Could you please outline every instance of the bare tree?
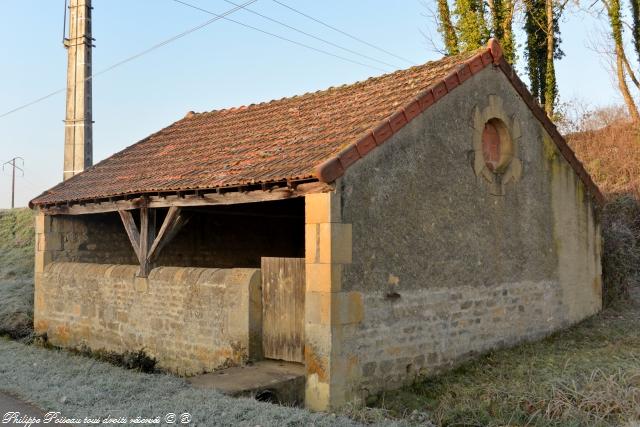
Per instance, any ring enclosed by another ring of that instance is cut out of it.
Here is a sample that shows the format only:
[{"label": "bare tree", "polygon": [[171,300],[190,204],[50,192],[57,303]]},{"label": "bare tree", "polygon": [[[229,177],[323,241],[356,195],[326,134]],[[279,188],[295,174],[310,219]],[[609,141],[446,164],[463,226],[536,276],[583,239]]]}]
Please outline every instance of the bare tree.
[{"label": "bare tree", "polygon": [[627,76],[631,80],[636,87],[640,89],[640,83],[637,78],[635,73],[629,62],[626,54],[623,36],[623,27],[624,23],[621,14],[621,7],[620,0],[601,0],[606,10],[608,19],[611,40],[614,48],[615,70],[619,90],[632,120],[636,125],[640,125],[640,114],[636,103],[633,97],[627,81]]}]

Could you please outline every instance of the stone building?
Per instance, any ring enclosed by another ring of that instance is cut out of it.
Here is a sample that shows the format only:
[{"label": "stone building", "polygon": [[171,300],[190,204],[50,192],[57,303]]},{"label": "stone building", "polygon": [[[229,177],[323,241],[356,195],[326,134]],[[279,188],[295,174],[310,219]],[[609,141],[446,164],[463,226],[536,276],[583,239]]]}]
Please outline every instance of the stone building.
[{"label": "stone building", "polygon": [[35,329],[56,345],[122,351],[144,349],[169,371],[189,375],[265,358],[294,361],[304,365],[306,374],[305,403],[311,409],[332,409],[448,367],[473,354],[543,336],[601,310],[601,236],[596,213],[601,194],[556,129],[503,58],[498,44],[491,40],[489,47],[345,86],[254,105],[203,113],[190,113],[178,121],[49,190],[30,203],[37,212]]}]

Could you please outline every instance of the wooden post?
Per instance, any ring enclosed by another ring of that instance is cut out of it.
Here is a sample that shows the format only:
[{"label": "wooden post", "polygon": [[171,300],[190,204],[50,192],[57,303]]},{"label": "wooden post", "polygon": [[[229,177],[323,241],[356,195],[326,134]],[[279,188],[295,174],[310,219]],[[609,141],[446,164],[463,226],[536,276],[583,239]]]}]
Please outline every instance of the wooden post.
[{"label": "wooden post", "polygon": [[142,207],[140,210],[140,270],[139,275],[142,277],[147,277],[150,271],[150,267],[151,265],[148,254],[151,247],[155,239],[156,213],[155,209],[150,209],[147,207]]}]

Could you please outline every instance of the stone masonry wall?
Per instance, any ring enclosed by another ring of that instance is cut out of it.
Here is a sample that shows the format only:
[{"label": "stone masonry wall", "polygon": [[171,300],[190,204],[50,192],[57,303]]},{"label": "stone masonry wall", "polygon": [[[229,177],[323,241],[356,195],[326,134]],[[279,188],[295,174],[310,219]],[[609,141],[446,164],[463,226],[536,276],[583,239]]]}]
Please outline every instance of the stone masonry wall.
[{"label": "stone masonry wall", "polygon": [[[215,212],[206,208],[189,210],[189,223],[163,250],[148,279],[136,278],[137,261],[118,213],[70,216],[47,216],[40,212],[36,216],[35,304],[34,321],[37,333],[46,333],[54,344],[66,347],[88,346],[94,349],[105,349],[119,352],[142,349],[157,358],[161,367],[183,374],[209,371],[226,364],[237,364],[248,358],[259,358],[261,354],[261,302],[259,269],[261,256],[280,256],[299,257],[304,255],[304,199],[271,203],[217,207]],[[157,228],[162,223],[163,211],[158,211]]]},{"label": "stone masonry wall", "polygon": [[[542,127],[501,72],[489,66],[442,99],[362,160],[351,166],[337,183],[340,222],[351,225],[352,259],[341,267],[332,283],[339,283],[341,292],[363,298],[363,315],[342,325],[340,354],[349,368],[348,379],[339,392],[348,400],[363,399],[379,391],[409,383],[419,374],[429,375],[477,353],[539,337],[596,313],[601,307],[601,239],[595,209],[582,184]],[[515,153],[521,166],[506,184],[477,173],[477,146],[474,141],[479,112],[504,119],[513,139]]]},{"label": "stone masonry wall", "polygon": [[367,324],[360,327],[351,324],[347,337],[357,342],[359,364],[362,369],[358,397],[364,398],[382,389],[394,388],[412,382],[418,376],[429,375],[451,367],[462,360],[478,355],[488,350],[540,337],[564,325],[562,296],[557,284],[550,282],[531,282],[505,283],[490,287],[467,286],[456,289],[413,289],[402,293],[402,297],[391,301],[380,291],[364,295],[364,301]]},{"label": "stone masonry wall", "polygon": [[261,284],[260,271],[256,269],[217,269],[162,267],[154,269],[147,279],[135,277],[138,266],[55,262],[48,265],[36,280],[35,315],[35,328],[37,333],[46,333],[52,344],[65,347],[87,346],[95,350],[102,349],[118,352],[143,350],[149,355],[157,359],[159,367],[181,374],[189,375],[213,370],[222,366],[239,364],[250,358],[259,359],[261,355]]},{"label": "stone masonry wall", "polygon": [[120,218],[117,213],[105,213],[107,214],[72,216],[39,217],[40,224],[39,228],[44,231],[46,221],[46,232],[36,230],[37,251],[43,251],[45,247],[49,256],[48,261],[80,262],[110,264],[135,264],[137,261],[131,245],[125,232]]}]

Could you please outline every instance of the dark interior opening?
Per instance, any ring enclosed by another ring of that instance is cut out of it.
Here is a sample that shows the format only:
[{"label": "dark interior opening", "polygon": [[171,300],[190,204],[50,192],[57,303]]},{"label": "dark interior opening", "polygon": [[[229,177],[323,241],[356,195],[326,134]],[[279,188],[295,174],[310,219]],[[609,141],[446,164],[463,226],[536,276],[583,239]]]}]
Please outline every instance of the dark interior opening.
[{"label": "dark interior opening", "polygon": [[[289,200],[230,205],[182,208],[183,214],[189,217],[189,221],[163,249],[154,266],[181,266],[215,268],[260,268],[260,257],[304,257],[304,197]],[[65,245],[74,261],[83,262],[123,264],[137,264],[137,260],[117,211],[109,213],[77,216],[72,221],[82,223],[82,227],[74,227],[75,232],[68,236]],[[160,229],[169,208],[156,209],[156,234]],[[133,211],[134,218],[139,228],[139,211]]]},{"label": "dark interior opening", "polygon": [[[214,206],[183,209],[184,214],[189,215],[189,222],[163,250],[155,265],[229,268],[233,267],[260,268],[260,257],[304,257],[304,198],[296,198],[291,200],[223,206]],[[158,216],[157,223],[159,228],[166,213]]]}]

